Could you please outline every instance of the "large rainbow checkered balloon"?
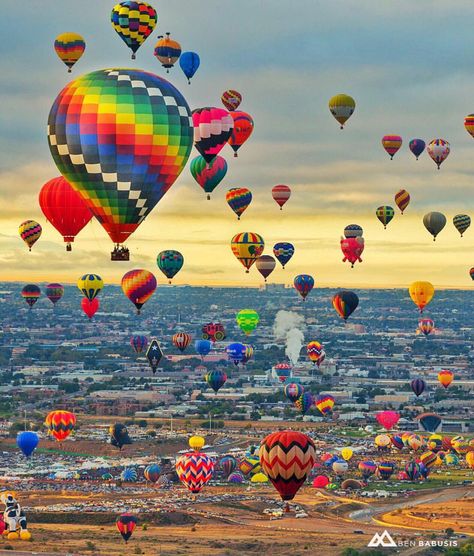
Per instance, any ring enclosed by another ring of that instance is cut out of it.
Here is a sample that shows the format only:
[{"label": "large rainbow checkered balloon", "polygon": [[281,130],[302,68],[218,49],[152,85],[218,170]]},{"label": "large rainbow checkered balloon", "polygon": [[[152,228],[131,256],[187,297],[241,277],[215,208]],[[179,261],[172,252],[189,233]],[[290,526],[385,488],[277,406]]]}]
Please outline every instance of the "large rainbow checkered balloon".
[{"label": "large rainbow checkered balloon", "polygon": [[118,244],[124,242],[137,228],[176,180],[187,162],[193,142],[193,133],[191,112],[185,99],[173,85],[158,76],[141,70],[119,69],[104,69],[87,74],[71,82],[60,92],[51,109],[48,120],[48,139],[51,153],[60,172],[80,194],[113,241]]}]

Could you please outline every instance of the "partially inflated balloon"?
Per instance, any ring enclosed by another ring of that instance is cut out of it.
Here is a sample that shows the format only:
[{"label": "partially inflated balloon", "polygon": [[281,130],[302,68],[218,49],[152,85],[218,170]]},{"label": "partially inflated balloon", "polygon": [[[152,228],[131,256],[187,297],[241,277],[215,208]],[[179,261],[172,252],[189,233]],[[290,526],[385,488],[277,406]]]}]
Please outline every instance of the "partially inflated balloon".
[{"label": "partially inflated balloon", "polygon": [[382,143],[383,147],[390,156],[391,160],[393,157],[398,151],[402,145],[402,137],[395,135],[385,135],[382,139]]},{"label": "partially inflated balloon", "polygon": [[200,58],[198,54],[191,51],[181,53],[179,60],[179,64],[181,69],[187,78],[189,84],[192,77],[194,76],[200,65]]},{"label": "partially inflated balloon", "polygon": [[100,302],[98,298],[95,298],[91,300],[85,297],[81,299],[81,307],[83,311],[89,319],[93,319],[92,318],[100,307]]},{"label": "partially inflated balloon", "polygon": [[46,286],[45,291],[45,295],[54,305],[63,297],[64,293],[64,286],[58,283],[51,283]]},{"label": "partially inflated balloon", "polygon": [[464,214],[458,214],[453,217],[453,224],[459,232],[461,236],[462,237],[463,237],[463,233],[470,227],[471,223],[471,219],[468,215]]},{"label": "partially inflated balloon", "polygon": [[422,139],[412,139],[409,143],[409,148],[410,150],[416,158],[417,161],[419,157],[423,152],[425,148],[426,144]]},{"label": "partially inflated balloon", "polygon": [[353,113],[355,109],[356,104],[354,100],[351,96],[344,94],[339,94],[332,97],[329,101],[329,109],[331,113],[334,117],[339,123],[342,130],[344,125]]},{"label": "partially inflated balloon", "polygon": [[446,388],[451,384],[454,378],[454,373],[448,370],[443,370],[438,373],[438,380],[443,387]]},{"label": "partially inflated balloon", "polygon": [[396,204],[400,210],[402,215],[408,206],[410,201],[410,194],[404,189],[400,189],[395,195],[394,199]]},{"label": "partially inflated balloon", "polygon": [[286,264],[288,263],[294,254],[295,250],[293,244],[286,242],[279,242],[274,245],[273,250],[275,257],[280,263],[284,269]]},{"label": "partially inflated balloon", "polygon": [[239,221],[241,216],[250,204],[252,200],[252,195],[251,191],[246,188],[243,187],[239,188],[231,188],[226,194],[226,200],[229,206],[232,210],[237,216]]},{"label": "partially inflated balloon", "polygon": [[429,155],[432,159],[437,165],[438,171],[442,163],[448,156],[450,153],[450,144],[444,139],[439,138],[433,140],[428,144],[427,151]]},{"label": "partially inflated balloon", "polygon": [[252,331],[256,328],[259,322],[259,314],[255,310],[251,309],[242,309],[237,313],[236,318],[236,322],[239,327],[246,335],[250,335]]},{"label": "partially inflated balloon", "polygon": [[157,42],[155,46],[154,53],[155,57],[159,60],[162,65],[167,71],[168,74],[170,68],[172,68],[181,55],[181,45],[176,41],[170,38],[170,33],[166,33],[166,36],[159,36]]},{"label": "partially inflated balloon", "polygon": [[443,230],[445,226],[447,221],[445,215],[441,213],[437,212],[431,212],[424,215],[423,219],[423,223],[425,227],[433,237],[433,241],[435,241],[438,234]]},{"label": "partially inflated balloon", "polygon": [[32,247],[40,237],[42,232],[42,228],[40,224],[33,220],[26,220],[19,225],[19,233],[21,238],[27,245],[30,252]]},{"label": "partially inflated balloon", "polygon": [[24,286],[21,292],[22,297],[31,309],[32,307],[38,300],[41,295],[41,290],[37,285],[33,284],[29,284]]},{"label": "partially inflated balloon", "polygon": [[155,28],[157,20],[157,15],[155,9],[150,5],[142,1],[123,1],[113,7],[111,14],[111,22],[114,29],[120,37],[132,51],[132,59],[135,59],[135,54],[139,48]]},{"label": "partially inflated balloon", "polygon": [[240,111],[232,111],[230,113],[233,120],[233,127],[231,135],[228,141],[229,144],[234,151],[234,157],[238,156],[237,152],[240,148],[250,137],[254,129],[254,122],[252,118],[248,113]]},{"label": "partially inflated balloon", "polygon": [[280,206],[281,211],[283,207],[286,202],[287,202],[291,195],[291,189],[286,185],[280,184],[282,185],[277,185],[272,188],[272,196],[276,203]]},{"label": "partially inflated balloon", "polygon": [[424,391],[426,387],[426,384],[424,380],[418,378],[411,381],[411,386],[412,390],[416,396],[417,397],[419,397]]},{"label": "partially inflated balloon", "polygon": [[157,257],[157,265],[164,275],[169,279],[169,283],[171,283],[172,278],[180,271],[184,263],[184,258],[182,254],[178,251],[174,250],[166,250],[159,253]]},{"label": "partially inflated balloon", "polygon": [[394,209],[390,206],[381,206],[376,209],[376,215],[379,221],[384,225],[384,230],[388,224],[393,218],[395,214],[395,213]]},{"label": "partially inflated balloon", "polygon": [[105,69],[86,74],[67,85],[59,94],[51,109],[48,120],[48,137],[51,154],[59,170],[75,190],[79,193],[116,245],[124,242],[138,227],[173,184],[186,164],[192,145],[192,127],[190,110],[183,96],[172,84],[153,74],[139,70],[121,69]]},{"label": "partially inflated balloon", "polygon": [[419,309],[421,313],[425,307],[429,304],[433,297],[435,292],[433,285],[429,282],[425,281],[417,281],[412,283],[409,287],[409,293],[412,300]]},{"label": "partially inflated balloon", "polygon": [[354,312],[357,307],[359,303],[359,298],[354,292],[350,291],[340,291],[333,296],[332,303],[334,308],[341,318],[342,318],[346,321],[350,315]]},{"label": "partially inflated balloon", "polygon": [[68,72],[70,73],[73,66],[82,56],[85,50],[85,42],[82,36],[76,33],[66,32],[68,33],[63,33],[57,36],[54,43],[54,48],[58,56],[61,60],[68,68]]},{"label": "partially inflated balloon", "polygon": [[122,289],[127,298],[134,304],[137,309],[137,314],[140,314],[140,311],[145,302],[152,296],[157,286],[157,282],[155,276],[147,270],[143,269],[135,269],[128,272],[122,277],[121,284]]},{"label": "partially inflated balloon", "polygon": [[340,246],[344,256],[342,260],[343,262],[347,261],[351,263],[351,267],[353,268],[356,262],[362,262],[361,255],[363,251],[365,246],[365,242],[363,237],[352,237],[348,238],[341,238],[340,242]]},{"label": "partially inflated balloon", "polygon": [[82,196],[61,176],[50,180],[42,188],[39,195],[39,203],[43,213],[47,219],[63,237],[65,243],[67,243],[66,250],[71,251],[71,242],[74,242],[75,237],[90,221],[93,215]]},{"label": "partially inflated balloon", "polygon": [[148,340],[146,336],[142,335],[135,335],[130,338],[130,343],[132,347],[137,354],[141,353],[147,346],[148,344]]},{"label": "partially inflated balloon", "polygon": [[237,91],[230,89],[223,92],[221,99],[224,106],[230,111],[236,111],[239,106],[242,100],[242,95]]},{"label": "partially inflated balloon", "polygon": [[304,301],[308,295],[314,287],[314,278],[310,275],[304,274],[300,274],[302,275],[297,275],[294,279],[294,286]]},{"label": "partially inflated balloon", "polygon": [[172,338],[172,342],[174,346],[178,348],[181,352],[184,352],[186,348],[187,348],[191,341],[191,336],[188,334],[183,332],[179,332],[175,334],[174,334]]},{"label": "partially inflated balloon", "polygon": [[78,289],[83,293],[84,297],[91,301],[98,295],[103,288],[104,284],[102,278],[95,274],[85,274],[78,280],[77,285]]},{"label": "partially inflated balloon", "polygon": [[227,380],[227,376],[225,372],[218,370],[214,370],[207,373],[204,378],[208,385],[213,389],[216,394],[223,385],[224,385]]},{"label": "partially inflated balloon", "polygon": [[246,269],[247,274],[249,269],[263,252],[265,246],[263,238],[258,234],[251,232],[244,232],[235,235],[231,241],[231,248],[234,255]]},{"label": "partially inflated balloon", "polygon": [[201,155],[193,159],[190,166],[191,173],[196,181],[207,194],[207,199],[210,200],[210,195],[226,175],[228,166],[224,158],[217,156],[210,162],[208,163]]},{"label": "partially inflated balloon", "polygon": [[428,318],[424,318],[419,320],[418,327],[421,332],[426,336],[428,336],[434,329],[434,321]]},{"label": "partially inflated balloon", "polygon": [[210,163],[219,153],[226,144],[232,133],[234,122],[230,113],[223,109],[211,107],[205,107],[193,110],[192,115],[194,130],[194,144],[199,153],[201,154],[207,163]]},{"label": "partially inflated balloon", "polygon": [[259,272],[264,278],[265,282],[267,281],[267,278],[273,271],[275,269],[276,263],[275,259],[271,256],[267,255],[262,255],[257,259],[256,263],[256,267]]}]

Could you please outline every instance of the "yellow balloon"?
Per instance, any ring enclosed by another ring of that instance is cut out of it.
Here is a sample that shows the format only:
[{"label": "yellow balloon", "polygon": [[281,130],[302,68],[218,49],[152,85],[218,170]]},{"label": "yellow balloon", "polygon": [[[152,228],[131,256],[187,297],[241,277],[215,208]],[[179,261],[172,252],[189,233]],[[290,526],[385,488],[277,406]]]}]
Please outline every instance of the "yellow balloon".
[{"label": "yellow balloon", "polygon": [[231,241],[231,248],[234,255],[246,269],[247,274],[249,269],[263,252],[264,248],[264,240],[259,234],[251,232],[244,232],[235,235]]},{"label": "yellow balloon", "polygon": [[472,469],[474,469],[474,451],[471,451],[467,453],[465,457],[467,465]]},{"label": "yellow balloon", "polygon": [[379,448],[383,447],[387,447],[390,446],[391,442],[390,436],[389,436],[385,434],[381,434],[376,436],[374,440],[375,446],[379,447]]},{"label": "yellow balloon", "polygon": [[351,96],[344,94],[339,94],[332,97],[329,101],[329,108],[331,113],[334,117],[341,125],[341,129],[343,129],[345,123],[353,113],[355,109],[356,104],[354,100]]},{"label": "yellow balloon", "polygon": [[85,274],[78,280],[77,285],[79,289],[87,299],[91,301],[97,296],[102,289],[104,285],[103,281],[99,275],[93,274]]},{"label": "yellow balloon", "polygon": [[31,533],[28,531],[22,531],[20,534],[20,538],[21,540],[25,540],[27,541],[31,539]]},{"label": "yellow balloon", "polygon": [[269,479],[268,478],[264,473],[260,472],[253,475],[250,480],[251,483],[264,483],[268,482]]},{"label": "yellow balloon", "polygon": [[348,448],[344,448],[341,450],[341,454],[342,458],[346,461],[349,461],[352,457],[353,456],[353,452],[352,449]]},{"label": "yellow balloon", "polygon": [[417,281],[412,283],[409,287],[409,293],[412,300],[419,309],[422,313],[425,306],[429,304],[433,297],[435,292],[433,285],[429,282],[425,281]]},{"label": "yellow balloon", "polygon": [[204,445],[205,444],[205,440],[203,437],[199,436],[192,436],[189,440],[189,445],[192,449],[197,450],[201,449]]},{"label": "yellow balloon", "polygon": [[242,309],[237,313],[236,317],[236,321],[239,327],[246,335],[250,335],[252,331],[256,328],[259,322],[259,315],[255,310],[251,309]]}]

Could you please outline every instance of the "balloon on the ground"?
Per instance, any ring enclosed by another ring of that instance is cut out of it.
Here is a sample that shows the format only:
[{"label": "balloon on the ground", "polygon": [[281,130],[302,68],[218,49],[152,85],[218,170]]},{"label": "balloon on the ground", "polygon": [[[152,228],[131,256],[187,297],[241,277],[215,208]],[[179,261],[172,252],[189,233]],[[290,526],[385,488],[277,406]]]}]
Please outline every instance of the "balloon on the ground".
[{"label": "balloon on the ground", "polygon": [[65,440],[73,430],[76,423],[76,416],[72,412],[61,410],[54,410],[48,414],[45,423],[48,428],[48,432],[59,442]]},{"label": "balloon on the ground", "polygon": [[160,466],[157,464],[154,464],[150,465],[145,468],[143,473],[146,480],[152,483],[156,483],[159,479],[160,478],[161,470]]},{"label": "balloon on the ground", "polygon": [[32,431],[24,431],[18,433],[16,440],[17,445],[22,452],[28,459],[36,448],[39,442],[39,437],[37,433]]},{"label": "balloon on the ground", "polygon": [[117,447],[121,450],[124,445],[128,444],[132,444],[132,441],[129,435],[127,427],[121,423],[116,423],[111,425],[109,429],[110,440],[110,444]]},{"label": "balloon on the ground", "polygon": [[184,454],[178,457],[176,461],[176,471],[179,479],[192,493],[196,493],[200,492],[207,482],[211,479],[214,469],[214,462],[209,456],[204,453],[197,451]]},{"label": "balloon on the ground", "polygon": [[130,513],[124,513],[119,516],[116,522],[116,526],[122,537],[126,544],[132,535],[138,521],[137,517]]}]

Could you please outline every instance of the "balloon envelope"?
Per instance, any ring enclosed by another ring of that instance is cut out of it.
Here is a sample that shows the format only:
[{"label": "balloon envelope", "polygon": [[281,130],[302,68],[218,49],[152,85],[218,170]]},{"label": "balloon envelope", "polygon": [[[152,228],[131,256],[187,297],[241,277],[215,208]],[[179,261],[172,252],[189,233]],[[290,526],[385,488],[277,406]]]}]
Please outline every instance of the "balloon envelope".
[{"label": "balloon envelope", "polygon": [[26,457],[30,457],[33,452],[36,448],[39,442],[39,437],[37,433],[32,431],[25,431],[18,433],[16,441],[17,445]]}]

